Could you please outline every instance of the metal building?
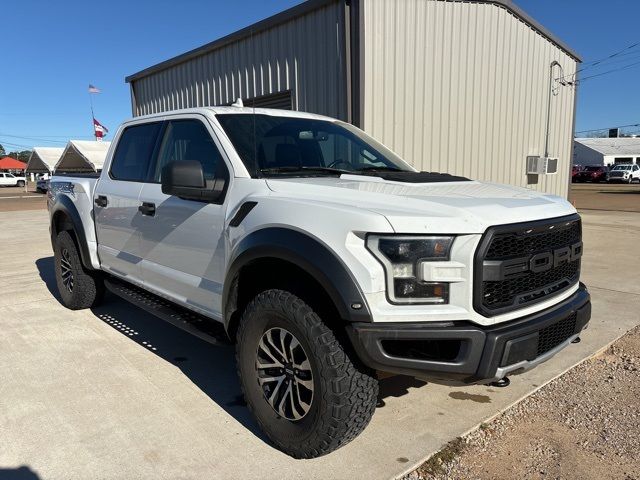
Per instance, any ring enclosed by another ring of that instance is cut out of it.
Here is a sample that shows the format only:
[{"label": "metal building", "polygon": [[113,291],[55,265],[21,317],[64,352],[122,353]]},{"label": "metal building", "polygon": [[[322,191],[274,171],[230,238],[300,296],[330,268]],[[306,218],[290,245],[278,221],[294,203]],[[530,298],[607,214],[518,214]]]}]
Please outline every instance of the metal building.
[{"label": "metal building", "polygon": [[[249,105],[296,109],[333,116],[354,123],[390,147],[420,170],[448,172],[477,179],[525,186],[567,197],[575,114],[575,88],[571,82],[579,61],[579,56],[509,0],[311,0],[218,40],[127,77],[131,90],[133,115],[141,115],[187,107],[230,104],[239,96]],[[558,157],[558,173],[550,175],[526,175],[526,156]]]},{"label": "metal building", "polygon": [[574,145],[574,154],[573,161],[574,165],[599,165],[606,166],[618,164],[635,164],[640,165],[640,138],[630,137],[621,137],[619,138],[576,138]]}]

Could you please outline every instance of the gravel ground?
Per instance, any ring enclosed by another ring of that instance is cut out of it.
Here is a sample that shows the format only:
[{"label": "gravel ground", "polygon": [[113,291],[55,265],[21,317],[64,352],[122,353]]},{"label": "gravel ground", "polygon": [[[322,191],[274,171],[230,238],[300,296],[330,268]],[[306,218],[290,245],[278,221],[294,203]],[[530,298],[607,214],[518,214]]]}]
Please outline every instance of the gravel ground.
[{"label": "gravel ground", "polygon": [[451,443],[415,471],[406,476],[404,480],[433,479],[528,479],[554,478],[597,479],[640,479],[640,326],[626,334],[601,355],[588,360],[542,388],[534,394],[467,436]]}]

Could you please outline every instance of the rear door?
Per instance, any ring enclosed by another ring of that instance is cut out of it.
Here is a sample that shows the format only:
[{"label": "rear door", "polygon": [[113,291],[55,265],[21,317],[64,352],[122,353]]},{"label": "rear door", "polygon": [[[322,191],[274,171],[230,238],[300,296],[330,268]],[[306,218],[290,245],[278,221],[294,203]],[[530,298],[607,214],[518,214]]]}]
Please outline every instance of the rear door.
[{"label": "rear door", "polygon": [[102,173],[94,194],[94,212],[99,255],[101,263],[105,270],[135,283],[141,283],[139,263],[141,259],[139,229],[142,219],[142,213],[138,210],[140,192],[146,179],[162,126],[161,122],[132,125],[125,128],[119,138],[108,172]]},{"label": "rear door", "polygon": [[190,116],[166,121],[163,138],[158,149],[157,161],[151,171],[149,182],[144,185],[140,194],[140,204],[145,206],[146,212],[140,223],[141,245],[141,258],[140,267],[145,288],[170,298],[179,303],[215,317],[220,317],[226,240],[223,235],[226,205],[224,196],[216,204],[183,199],[161,193],[161,168],[170,163],[185,160],[197,160],[202,164],[206,180],[223,177],[227,179],[228,192],[231,168],[223,156],[221,147],[207,120],[200,116]]}]

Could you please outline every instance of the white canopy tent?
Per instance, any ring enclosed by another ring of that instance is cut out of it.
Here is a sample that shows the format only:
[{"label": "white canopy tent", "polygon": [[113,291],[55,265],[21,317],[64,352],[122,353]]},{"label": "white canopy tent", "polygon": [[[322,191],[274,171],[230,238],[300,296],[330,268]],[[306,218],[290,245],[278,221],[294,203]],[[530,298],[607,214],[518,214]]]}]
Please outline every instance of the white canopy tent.
[{"label": "white canopy tent", "polygon": [[70,140],[55,167],[56,172],[64,173],[65,172],[99,172],[102,168],[111,142],[86,141],[78,140]]},{"label": "white canopy tent", "polygon": [[61,157],[64,150],[62,147],[34,147],[28,162],[26,169],[26,173],[46,173],[50,174],[53,173],[54,167]]}]

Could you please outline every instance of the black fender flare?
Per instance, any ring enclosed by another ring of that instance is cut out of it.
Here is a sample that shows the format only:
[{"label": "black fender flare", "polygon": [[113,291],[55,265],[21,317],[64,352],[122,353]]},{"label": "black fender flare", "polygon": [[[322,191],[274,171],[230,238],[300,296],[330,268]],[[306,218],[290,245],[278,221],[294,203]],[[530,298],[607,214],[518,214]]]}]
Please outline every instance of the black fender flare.
[{"label": "black fender flare", "polygon": [[238,272],[246,265],[259,258],[273,258],[287,261],[302,269],[312,277],[324,288],[336,307],[342,319],[349,322],[372,322],[371,314],[364,295],[352,274],[342,260],[326,246],[308,235],[295,230],[279,227],[270,227],[253,232],[241,240],[230,261],[223,288],[223,315],[226,329],[228,328],[232,313],[229,309],[232,292]]},{"label": "black fender flare", "polygon": [[71,221],[73,228],[73,232],[77,241],[81,259],[83,266],[89,270],[95,270],[92,265],[82,221],[76,207],[73,203],[71,199],[63,195],[58,195],[55,202],[52,207],[51,212],[51,225],[50,232],[52,245],[55,252],[55,243],[57,232],[53,221],[56,215],[61,212],[65,214],[67,218]]}]

